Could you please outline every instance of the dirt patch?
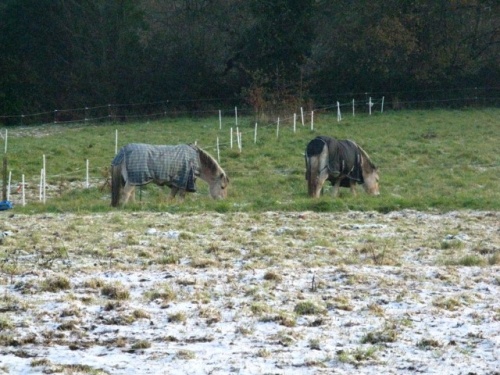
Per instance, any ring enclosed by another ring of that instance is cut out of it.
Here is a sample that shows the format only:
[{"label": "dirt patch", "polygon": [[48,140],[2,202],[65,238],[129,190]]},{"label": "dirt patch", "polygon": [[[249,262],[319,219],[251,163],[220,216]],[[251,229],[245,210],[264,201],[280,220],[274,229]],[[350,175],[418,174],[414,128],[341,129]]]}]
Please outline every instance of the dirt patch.
[{"label": "dirt patch", "polygon": [[28,216],[2,212],[0,231],[1,282],[0,289],[0,373],[101,373],[111,374],[202,373],[299,373],[303,374],[340,373],[497,373],[500,354],[500,213],[460,211],[445,214],[404,211],[386,214],[354,212],[344,213],[253,213],[176,215],[165,213],[125,213],[119,212],[92,215],[52,214]]}]

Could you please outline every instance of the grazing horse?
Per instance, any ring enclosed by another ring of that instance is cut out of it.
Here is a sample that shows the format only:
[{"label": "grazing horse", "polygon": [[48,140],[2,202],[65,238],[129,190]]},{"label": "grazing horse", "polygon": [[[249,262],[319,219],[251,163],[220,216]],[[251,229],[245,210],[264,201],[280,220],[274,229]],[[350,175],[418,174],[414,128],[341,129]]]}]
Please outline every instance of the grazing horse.
[{"label": "grazing horse", "polygon": [[361,147],[351,140],[337,140],[333,138],[325,136],[318,136],[307,144],[305,153],[306,173],[306,179],[308,182],[308,195],[312,197],[319,197],[325,180],[329,180],[334,188],[333,195],[338,197],[339,187],[350,187],[351,192],[356,195],[355,187],[357,183],[362,184],[366,192],[371,195],[379,195],[379,188],[378,183],[379,177],[377,168],[371,161],[368,155]]},{"label": "grazing horse", "polygon": [[167,186],[171,188],[170,197],[174,198],[178,192],[183,199],[186,192],[196,192],[195,178],[199,177],[208,183],[211,197],[215,199],[221,199],[226,197],[229,180],[226,174],[214,158],[205,151],[195,145],[182,144],[178,145],[151,145],[133,143],[121,148],[111,163],[111,188],[112,192],[111,203],[113,207],[118,206],[123,190],[123,203],[127,203],[131,196],[136,187],[153,182],[160,186]]}]

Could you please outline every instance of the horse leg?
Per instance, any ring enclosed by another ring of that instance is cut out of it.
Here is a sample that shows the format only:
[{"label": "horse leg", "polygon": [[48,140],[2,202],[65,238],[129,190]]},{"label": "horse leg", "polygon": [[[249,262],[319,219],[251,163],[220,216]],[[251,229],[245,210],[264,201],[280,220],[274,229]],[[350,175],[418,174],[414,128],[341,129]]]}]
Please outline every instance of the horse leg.
[{"label": "horse leg", "polygon": [[333,185],[333,197],[338,197],[339,193],[341,180],[339,179],[337,179]]},{"label": "horse leg", "polygon": [[321,195],[321,191],[322,193],[323,186],[326,181],[328,177],[328,175],[327,173],[323,173],[317,177],[317,182],[314,193],[314,197],[319,198]]},{"label": "horse leg", "polygon": [[184,200],[186,191],[177,187],[172,186],[171,189],[170,195],[170,199],[174,199],[178,192],[181,200]]},{"label": "horse leg", "polygon": [[135,194],[131,194],[135,192],[135,186],[133,185],[131,185],[127,182],[124,187],[123,192],[124,197],[123,200],[123,204],[129,203],[128,202],[129,200],[132,195],[132,200],[134,203],[135,199]]},{"label": "horse leg", "polygon": [[350,184],[349,182],[351,193],[354,195],[352,196],[357,196],[356,186],[356,182],[352,180],[350,180]]},{"label": "horse leg", "polygon": [[172,186],[170,191],[169,199],[174,199],[179,190],[180,189],[174,186]]}]

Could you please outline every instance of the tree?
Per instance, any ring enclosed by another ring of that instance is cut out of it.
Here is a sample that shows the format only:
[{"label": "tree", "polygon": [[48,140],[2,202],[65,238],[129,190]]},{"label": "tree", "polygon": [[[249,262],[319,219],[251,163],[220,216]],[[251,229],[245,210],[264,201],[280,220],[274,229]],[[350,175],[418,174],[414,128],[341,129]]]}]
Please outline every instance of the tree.
[{"label": "tree", "polygon": [[479,85],[480,72],[487,67],[497,66],[499,36],[498,2],[493,1],[465,0],[450,1],[446,0],[432,1],[427,0],[368,2],[357,0],[332,3],[324,0],[319,6],[323,12],[319,13],[317,35],[312,61],[316,62],[311,68],[312,73],[309,78],[314,82],[314,89],[317,93],[377,91],[397,92],[450,86],[458,83],[475,82]]}]

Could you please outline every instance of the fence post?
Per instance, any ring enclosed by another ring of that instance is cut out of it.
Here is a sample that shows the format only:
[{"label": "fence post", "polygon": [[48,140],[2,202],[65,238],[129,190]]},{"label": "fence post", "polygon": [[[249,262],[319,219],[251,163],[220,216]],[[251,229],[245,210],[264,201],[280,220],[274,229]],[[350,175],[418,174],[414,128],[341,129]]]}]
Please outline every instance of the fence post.
[{"label": "fence post", "polygon": [[216,142],[217,150],[217,157],[219,164],[220,162],[220,149],[219,142],[219,138],[218,136]]},{"label": "fence post", "polygon": [[337,102],[337,121],[340,122],[342,118],[341,116],[340,105],[338,101]]},{"label": "fence post", "polygon": [[22,206],[25,206],[26,202],[25,204],[25,177],[23,173],[22,175],[22,188],[21,186],[22,192]]},{"label": "fence post", "polygon": [[89,159],[86,159],[86,187],[88,190],[89,186]]},{"label": "fence post", "polygon": [[10,199],[11,180],[12,178],[12,171],[9,171],[8,185],[7,192],[7,199],[5,200],[9,201]]},{"label": "fence post", "polygon": [[3,182],[2,189],[2,200],[8,200],[7,191],[6,178],[7,180],[7,167],[8,163],[7,158],[8,157],[4,156],[3,161],[2,178]]},{"label": "fence post", "polygon": [[45,205],[46,201],[46,158],[44,153],[43,155],[43,160],[42,179],[42,183],[43,181],[42,188],[42,192],[43,202]]}]

